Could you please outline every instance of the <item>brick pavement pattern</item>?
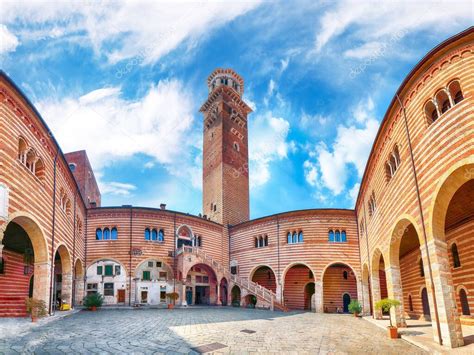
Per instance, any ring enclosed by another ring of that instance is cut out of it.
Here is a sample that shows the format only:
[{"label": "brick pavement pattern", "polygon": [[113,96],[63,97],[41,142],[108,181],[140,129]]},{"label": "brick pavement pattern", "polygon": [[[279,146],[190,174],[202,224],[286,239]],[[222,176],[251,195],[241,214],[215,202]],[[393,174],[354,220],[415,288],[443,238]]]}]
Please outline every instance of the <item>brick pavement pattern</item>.
[{"label": "brick pavement pattern", "polygon": [[[31,327],[22,333],[0,339],[0,353],[48,353],[52,354],[71,353],[89,353],[180,354],[197,354],[192,348],[215,343],[220,343],[227,346],[213,353],[236,353],[241,354],[262,353],[315,354],[371,353],[376,354],[422,354],[422,350],[409,344],[402,340],[390,340],[384,331],[364,320],[347,315],[323,314],[296,312],[286,313],[228,308],[167,309],[116,310],[101,310],[97,312],[83,311],[56,321]],[[256,332],[249,334],[241,330],[251,330]]]}]

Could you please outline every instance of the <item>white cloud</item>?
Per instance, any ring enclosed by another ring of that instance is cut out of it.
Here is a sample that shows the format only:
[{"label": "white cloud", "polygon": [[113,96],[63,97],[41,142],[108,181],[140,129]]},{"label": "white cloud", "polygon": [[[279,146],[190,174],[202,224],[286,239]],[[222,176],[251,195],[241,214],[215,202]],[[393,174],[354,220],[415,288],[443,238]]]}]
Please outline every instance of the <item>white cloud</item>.
[{"label": "white cloud", "polygon": [[249,135],[250,183],[251,187],[257,187],[263,185],[268,182],[271,176],[270,171],[270,166],[271,162],[283,159],[287,157],[288,151],[292,149],[292,143],[287,141],[290,125],[288,121],[282,118],[274,117],[270,112],[265,115],[258,116],[250,120]]},{"label": "white cloud", "polygon": [[[9,1],[2,3],[1,18],[6,23],[25,28],[25,39],[65,36],[82,36],[98,55],[105,55],[110,64],[133,57],[143,64],[153,63],[186,41],[189,47],[196,46],[199,39],[206,36],[213,30],[258,6],[260,1],[230,2],[154,2],[116,1],[112,2],[92,1],[60,1],[54,2]],[[39,34],[31,36],[30,32],[39,31]]]},{"label": "white cloud", "polygon": [[126,100],[122,98],[120,88],[116,87],[99,89],[77,98],[70,97],[59,99],[49,98],[35,104],[50,126],[64,151],[86,149],[94,169],[100,169],[112,162],[140,153],[150,156],[156,162],[164,165],[170,172],[178,174],[189,170],[182,167],[194,165],[193,158],[190,153],[195,142],[199,141],[198,132],[194,130],[193,115],[195,108],[191,97],[184,88],[181,82],[176,80],[164,80],[150,87],[146,94],[139,100]]},{"label": "white cloud", "polygon": [[343,0],[333,9],[326,11],[320,21],[320,27],[316,36],[315,47],[318,52],[331,41],[351,28],[353,39],[362,42],[362,46],[348,53],[351,57],[363,57],[370,53],[370,46],[374,47],[377,41],[389,41],[394,38],[399,38],[412,31],[427,30],[438,33],[449,32],[453,28],[458,28],[459,24],[472,25],[472,1],[468,0],[415,1],[409,0],[362,1],[352,0]]},{"label": "white cloud", "polygon": [[155,165],[156,164],[152,161],[149,161],[144,164],[144,168],[149,169],[153,168]]},{"label": "white cloud", "polygon": [[0,24],[0,55],[10,52],[13,52],[19,44],[18,38],[11,32],[8,29],[6,25]]},{"label": "white cloud", "polygon": [[300,128],[304,130],[308,133],[313,135],[317,133],[321,126],[325,126],[329,121],[330,123],[330,117],[321,115],[319,114],[311,115],[304,112],[303,112],[300,119],[299,124]]},{"label": "white cloud", "polygon": [[345,57],[359,59],[364,59],[370,57],[380,56],[381,51],[384,46],[381,42],[376,41],[372,42],[368,42],[358,47],[353,48],[345,51],[344,54]]},{"label": "white cloud", "polygon": [[303,165],[305,178],[309,185],[314,186],[312,187],[318,186],[319,180],[319,176],[317,168],[317,165],[309,160],[306,160]]},{"label": "white cloud", "polygon": [[356,168],[359,179],[363,174],[369,153],[379,126],[379,122],[374,117],[374,106],[373,101],[370,97],[365,101],[360,103],[354,108],[353,113],[356,119],[350,121],[358,124],[339,125],[337,129],[337,135],[335,140],[330,147],[321,142],[316,148],[315,157],[315,161],[310,161],[304,166],[306,179],[310,185],[315,186],[316,185],[308,173],[312,172],[308,168],[312,169],[318,167],[321,179],[321,186],[328,188],[334,195],[338,195],[346,189],[346,184],[349,177],[349,167],[352,166]]},{"label": "white cloud", "polygon": [[99,181],[99,187],[102,194],[116,195],[121,196],[130,196],[132,191],[136,190],[136,186],[132,184],[127,183],[113,182],[114,181],[110,182]]},{"label": "white cloud", "polygon": [[356,183],[349,191],[349,196],[353,204],[355,204],[356,200],[357,199],[360,188],[360,183]]}]

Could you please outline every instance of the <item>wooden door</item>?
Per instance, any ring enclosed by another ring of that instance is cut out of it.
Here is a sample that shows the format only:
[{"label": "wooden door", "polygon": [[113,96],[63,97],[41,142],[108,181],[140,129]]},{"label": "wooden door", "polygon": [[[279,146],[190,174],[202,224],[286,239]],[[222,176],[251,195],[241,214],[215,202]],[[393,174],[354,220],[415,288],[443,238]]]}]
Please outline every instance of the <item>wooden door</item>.
[{"label": "wooden door", "polygon": [[118,298],[118,303],[125,303],[125,290],[123,289],[119,289],[118,292],[117,296]]}]

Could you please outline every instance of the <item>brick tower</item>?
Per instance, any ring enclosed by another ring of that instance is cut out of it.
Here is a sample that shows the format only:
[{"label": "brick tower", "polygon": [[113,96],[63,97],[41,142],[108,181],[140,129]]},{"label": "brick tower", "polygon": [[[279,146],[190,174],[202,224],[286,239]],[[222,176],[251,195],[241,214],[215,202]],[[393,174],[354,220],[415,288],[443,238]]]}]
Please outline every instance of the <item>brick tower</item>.
[{"label": "brick tower", "polygon": [[219,223],[234,225],[249,219],[249,186],[247,116],[252,110],[242,99],[244,88],[244,81],[238,74],[231,69],[215,69],[208,78],[208,83],[209,94],[207,99],[200,109],[204,116],[203,135],[203,213],[212,220]]}]

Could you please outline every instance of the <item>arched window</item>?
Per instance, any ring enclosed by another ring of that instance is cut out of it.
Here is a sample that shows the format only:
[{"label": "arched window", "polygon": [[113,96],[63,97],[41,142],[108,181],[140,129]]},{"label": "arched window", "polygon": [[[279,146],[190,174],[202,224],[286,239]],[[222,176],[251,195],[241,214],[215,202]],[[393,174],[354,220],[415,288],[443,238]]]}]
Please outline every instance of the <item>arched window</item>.
[{"label": "arched window", "polygon": [[197,239],[197,243],[198,241],[197,246],[200,247],[202,246],[202,241],[201,236],[198,236]]},{"label": "arched window", "polygon": [[158,235],[158,241],[160,242],[164,242],[164,231],[161,229],[160,228]]},{"label": "arched window", "polygon": [[235,143],[234,141],[233,146],[236,151],[240,151],[240,148],[238,143],[236,141]]},{"label": "arched window", "polygon": [[18,158],[19,160],[22,164],[26,164],[26,156],[28,149],[28,147],[26,141],[22,138],[20,136],[19,140],[18,151]]},{"label": "arched window", "polygon": [[413,304],[411,295],[410,294],[408,298],[409,304],[409,309],[412,313],[414,309],[413,308]]},{"label": "arched window", "polygon": [[290,244],[292,243],[292,236],[291,232],[288,232],[287,237],[287,243]]},{"label": "arched window", "polygon": [[438,117],[438,112],[434,104],[430,99],[425,105],[425,114],[429,123],[432,123],[436,121]]},{"label": "arched window", "polygon": [[336,230],[335,235],[335,242],[339,242],[341,241],[340,238],[340,231],[338,230]]},{"label": "arched window", "polygon": [[394,155],[397,167],[397,169],[400,164],[401,164],[401,160],[399,150],[398,145],[395,145],[394,148],[393,155]]},{"label": "arched window", "polygon": [[151,234],[151,240],[153,241],[157,241],[158,237],[157,239],[157,231],[156,229],[152,229]]},{"label": "arched window", "polygon": [[343,277],[346,281],[348,278],[348,272],[347,271],[343,271]]},{"label": "arched window", "polygon": [[368,202],[368,206],[369,216],[371,216],[375,213],[376,209],[376,206],[375,195],[374,191],[373,191],[370,197]]},{"label": "arched window", "polygon": [[332,230],[330,230],[328,234],[328,238],[329,242],[334,242],[334,231]]},{"label": "arched window", "polygon": [[436,100],[441,111],[441,114],[445,113],[446,111],[450,109],[451,106],[450,103],[447,93],[443,90],[442,90],[438,92],[436,96]]},{"label": "arched window", "polygon": [[96,240],[102,240],[103,238],[103,236],[102,229],[98,228],[96,230]]},{"label": "arched window", "polygon": [[301,230],[298,235],[298,241],[299,243],[303,243],[303,233]]},{"label": "arched window", "polygon": [[145,241],[146,240],[150,240],[150,229],[148,228],[146,228],[144,234]]},{"label": "arched window", "polygon": [[118,232],[116,227],[113,227],[111,230],[111,239],[113,240],[117,240],[118,238]]},{"label": "arched window", "polygon": [[453,243],[451,247],[451,251],[453,260],[454,268],[457,268],[461,266],[461,264],[459,256],[458,249],[456,243]]},{"label": "arched window", "polygon": [[109,240],[110,238],[110,232],[109,228],[105,228],[103,231],[103,239],[105,240]]},{"label": "arched window", "polygon": [[420,257],[419,264],[420,272],[420,276],[423,277],[425,276],[423,262],[423,261]]},{"label": "arched window", "polygon": [[342,231],[341,234],[341,242],[347,242],[346,231]]},{"label": "arched window", "polygon": [[460,303],[461,301],[462,314],[465,315],[470,315],[470,310],[469,306],[466,292],[464,289],[460,289],[459,293]]},{"label": "arched window", "polygon": [[292,239],[292,243],[297,243],[297,233],[295,232],[293,232]]},{"label": "arched window", "polygon": [[459,81],[455,80],[448,85],[448,90],[452,99],[455,105],[456,104],[457,104],[463,100],[463,96]]},{"label": "arched window", "polygon": [[269,236],[265,235],[264,240],[264,246],[268,246],[268,237]]},{"label": "arched window", "polygon": [[255,243],[255,248],[258,248],[259,246],[259,241],[257,237],[256,236],[254,241]]},{"label": "arched window", "polygon": [[45,166],[42,159],[40,158],[38,158],[35,164],[35,169],[34,173],[37,178],[42,179],[44,178],[45,174]]}]

